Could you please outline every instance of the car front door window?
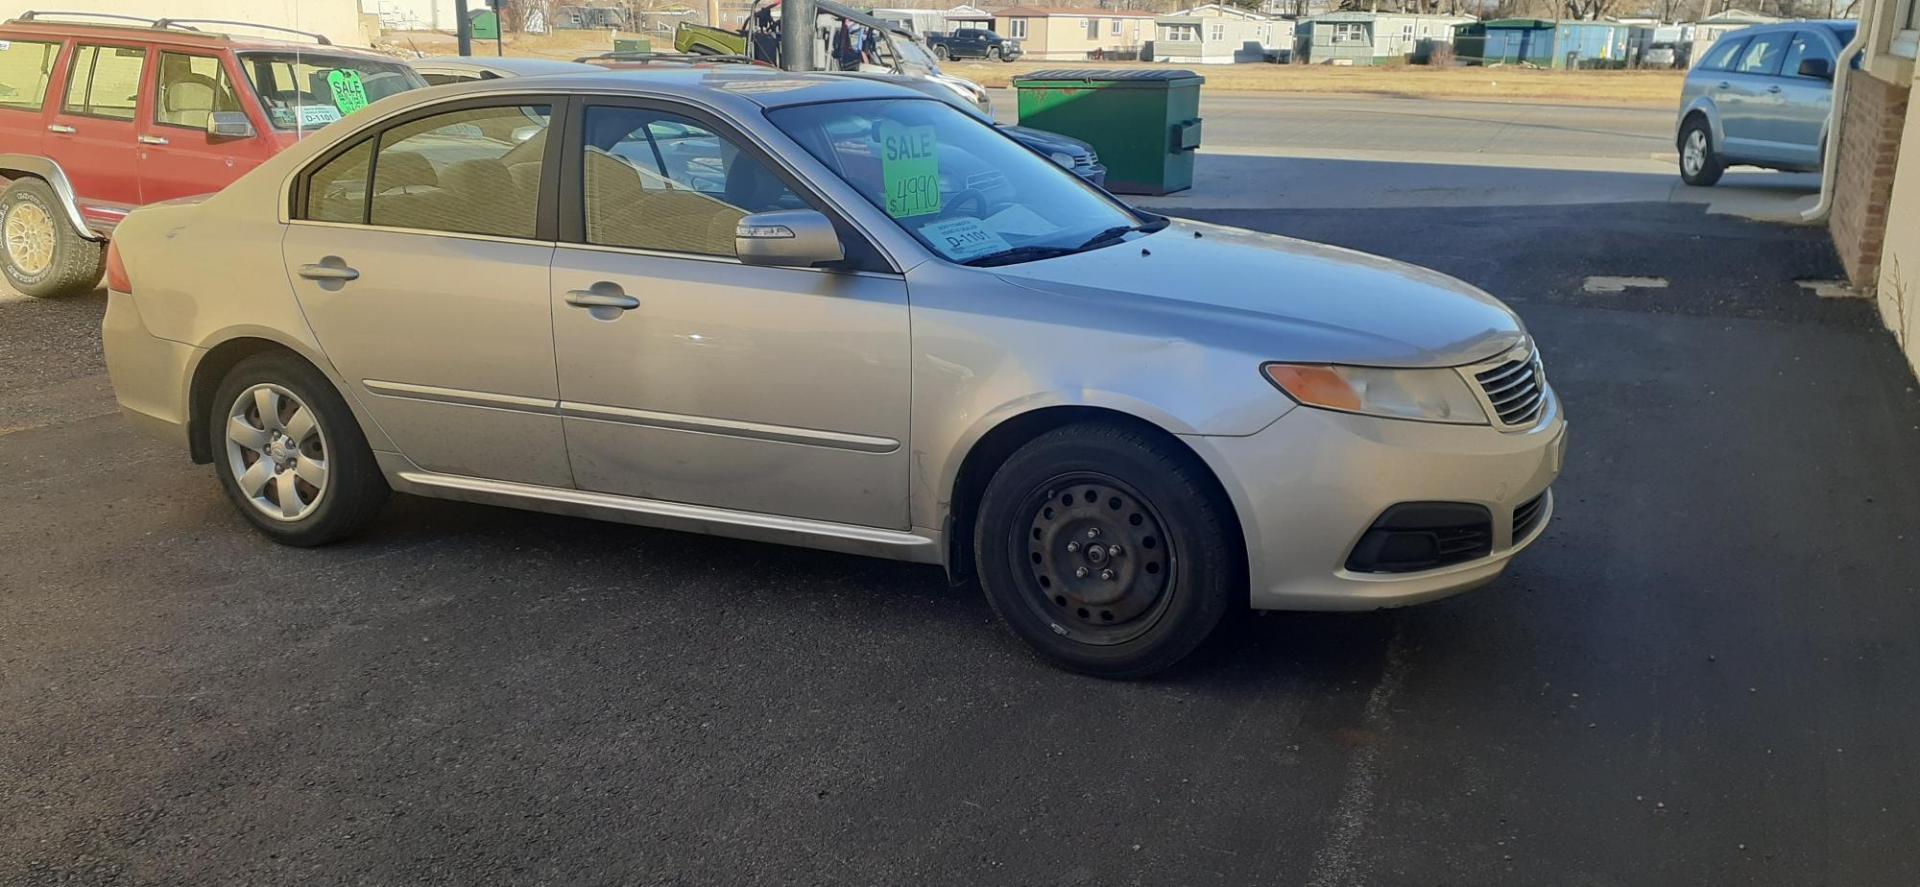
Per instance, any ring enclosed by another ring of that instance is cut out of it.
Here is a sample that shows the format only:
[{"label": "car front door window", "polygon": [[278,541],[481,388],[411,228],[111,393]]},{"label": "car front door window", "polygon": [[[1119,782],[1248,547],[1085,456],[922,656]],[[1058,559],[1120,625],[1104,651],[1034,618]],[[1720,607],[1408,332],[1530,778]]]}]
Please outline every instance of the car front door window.
[{"label": "car front door window", "polygon": [[591,107],[585,117],[585,145],[582,163],[584,227],[588,243],[721,257],[735,257],[734,230],[739,220],[749,213],[801,208],[807,205],[755,157],[693,120],[664,112],[626,107]]},{"label": "car front door window", "polygon": [[[1815,35],[1804,31],[1795,34],[1787,50],[1780,71],[1787,76],[1806,77],[1823,80],[1830,79],[1834,66],[1834,55],[1825,42]],[[1825,77],[1800,73],[1806,61],[1817,62],[1814,67],[1825,70],[1829,76]]]}]

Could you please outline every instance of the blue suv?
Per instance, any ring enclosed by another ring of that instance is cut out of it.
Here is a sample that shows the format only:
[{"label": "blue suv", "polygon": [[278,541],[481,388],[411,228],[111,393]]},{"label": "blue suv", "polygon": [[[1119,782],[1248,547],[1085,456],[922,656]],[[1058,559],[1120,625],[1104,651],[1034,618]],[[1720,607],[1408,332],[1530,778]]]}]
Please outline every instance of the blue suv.
[{"label": "blue suv", "polygon": [[1816,171],[1821,168],[1836,62],[1841,50],[1853,38],[1857,24],[1852,21],[1802,21],[1751,27],[1720,37],[1687,76],[1683,89],[1676,137],[1682,178],[1690,185],[1713,186],[1728,166],[1744,164],[1789,171]]}]

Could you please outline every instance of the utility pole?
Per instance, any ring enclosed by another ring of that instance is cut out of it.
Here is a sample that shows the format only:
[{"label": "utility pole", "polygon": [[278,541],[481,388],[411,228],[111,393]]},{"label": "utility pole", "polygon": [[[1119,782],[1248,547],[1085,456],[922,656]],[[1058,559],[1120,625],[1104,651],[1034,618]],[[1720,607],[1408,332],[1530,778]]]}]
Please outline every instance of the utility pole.
[{"label": "utility pole", "polygon": [[781,68],[791,71],[814,71],[813,57],[814,33],[817,28],[817,5],[815,0],[781,0],[781,27],[780,36]]},{"label": "utility pole", "polygon": [[457,52],[460,57],[467,57],[472,55],[472,30],[468,7],[468,0],[454,0],[456,19]]}]

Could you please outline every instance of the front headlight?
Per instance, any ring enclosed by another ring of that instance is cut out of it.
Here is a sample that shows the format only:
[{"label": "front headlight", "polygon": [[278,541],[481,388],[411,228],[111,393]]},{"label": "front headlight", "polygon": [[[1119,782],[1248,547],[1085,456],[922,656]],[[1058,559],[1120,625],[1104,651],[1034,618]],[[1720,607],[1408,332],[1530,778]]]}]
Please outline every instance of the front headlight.
[{"label": "front headlight", "polygon": [[1456,424],[1488,424],[1486,414],[1462,375],[1454,369],[1392,369],[1323,365],[1269,363],[1262,366],[1263,373],[1276,387],[1301,404],[1325,409],[1390,418]]}]

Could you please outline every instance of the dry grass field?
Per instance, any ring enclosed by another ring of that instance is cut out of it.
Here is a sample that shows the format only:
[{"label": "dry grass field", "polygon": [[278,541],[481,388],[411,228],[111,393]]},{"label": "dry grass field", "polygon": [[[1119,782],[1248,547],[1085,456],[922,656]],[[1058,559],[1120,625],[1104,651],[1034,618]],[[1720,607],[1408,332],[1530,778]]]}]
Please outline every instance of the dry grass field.
[{"label": "dry grass field", "polygon": [[[1206,66],[1182,66],[1124,62],[948,62],[942,69],[990,87],[1008,86],[1012,77],[1045,68],[1186,67],[1205,76],[1207,90],[1323,94],[1366,94],[1404,97],[1512,101],[1563,101],[1620,106],[1669,107],[1676,105],[1684,71],[1556,71],[1509,67],[1481,68],[1433,68],[1407,65],[1368,67],[1251,64]],[[503,45],[506,55],[569,59],[612,49],[613,34],[599,31],[562,31],[544,35],[513,35]],[[451,55],[456,50],[453,36],[432,32],[391,32],[383,42],[387,48],[402,54]],[[671,51],[671,40],[657,35],[618,35],[622,37],[647,37],[658,50]],[[475,46],[476,54],[493,54],[493,42],[484,40]]]}]

